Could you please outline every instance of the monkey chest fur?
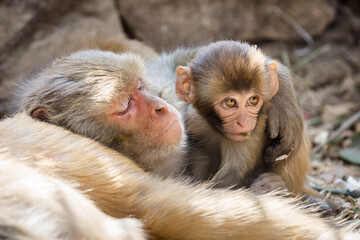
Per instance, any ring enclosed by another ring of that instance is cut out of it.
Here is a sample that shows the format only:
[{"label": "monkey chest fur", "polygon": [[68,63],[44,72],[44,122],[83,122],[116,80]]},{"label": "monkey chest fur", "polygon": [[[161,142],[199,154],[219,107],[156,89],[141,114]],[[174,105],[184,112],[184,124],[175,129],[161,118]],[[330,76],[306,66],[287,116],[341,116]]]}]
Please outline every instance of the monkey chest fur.
[{"label": "monkey chest fur", "polygon": [[[192,120],[188,121],[188,129],[190,133],[190,141],[187,161],[188,159],[190,174],[197,180],[210,180],[215,183],[215,187],[233,187],[235,188],[247,186],[257,177],[260,172],[264,170],[263,159],[263,155],[264,149],[267,144],[267,140],[265,132],[266,124],[266,116],[263,114],[258,117],[257,126],[251,134],[250,138],[239,142],[235,142],[219,135],[219,133],[208,127],[195,126]],[[210,133],[209,129],[213,130]]]}]

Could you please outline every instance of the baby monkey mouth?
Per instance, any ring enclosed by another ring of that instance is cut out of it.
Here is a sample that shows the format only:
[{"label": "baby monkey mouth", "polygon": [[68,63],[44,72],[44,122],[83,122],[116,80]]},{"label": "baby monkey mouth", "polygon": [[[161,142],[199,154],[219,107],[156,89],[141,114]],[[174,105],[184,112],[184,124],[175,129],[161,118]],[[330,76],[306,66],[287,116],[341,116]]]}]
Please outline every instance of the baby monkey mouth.
[{"label": "baby monkey mouth", "polygon": [[244,137],[246,139],[250,139],[250,135],[246,132],[242,133],[237,134],[240,135]]},{"label": "baby monkey mouth", "polygon": [[239,136],[241,136],[244,138],[241,140],[247,140],[251,138],[250,133],[251,135],[251,132],[247,132],[235,133],[224,132],[223,134],[226,134],[224,135],[231,139],[235,137],[235,138]]}]

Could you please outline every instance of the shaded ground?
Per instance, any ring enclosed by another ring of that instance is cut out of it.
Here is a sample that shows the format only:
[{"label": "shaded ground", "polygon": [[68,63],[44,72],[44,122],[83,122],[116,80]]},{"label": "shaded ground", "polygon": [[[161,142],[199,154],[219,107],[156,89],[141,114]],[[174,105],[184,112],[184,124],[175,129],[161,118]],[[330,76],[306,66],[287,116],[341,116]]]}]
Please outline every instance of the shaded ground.
[{"label": "shaded ground", "polygon": [[340,6],[338,19],[333,25],[329,27],[323,35],[315,40],[315,45],[306,56],[298,56],[294,53],[294,49],[301,48],[307,45],[301,42],[284,45],[277,43],[264,43],[259,45],[267,53],[280,59],[293,70],[298,100],[303,110],[308,128],[308,133],[313,145],[312,168],[308,178],[312,187],[319,189],[322,193],[340,204],[338,214],[345,215],[350,219],[360,219],[360,121],[360,31],[360,17],[346,7]]}]

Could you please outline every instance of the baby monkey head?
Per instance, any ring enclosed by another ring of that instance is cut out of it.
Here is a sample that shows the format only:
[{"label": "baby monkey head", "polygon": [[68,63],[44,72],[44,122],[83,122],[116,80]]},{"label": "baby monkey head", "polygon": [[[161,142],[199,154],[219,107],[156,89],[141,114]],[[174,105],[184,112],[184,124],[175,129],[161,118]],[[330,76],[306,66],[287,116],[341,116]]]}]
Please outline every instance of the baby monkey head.
[{"label": "baby monkey head", "polygon": [[279,87],[277,72],[277,65],[275,61],[269,61],[256,46],[252,46],[247,43],[231,41],[220,41],[201,48],[199,52],[192,62],[187,67],[179,67],[177,70],[177,77],[176,90],[179,98],[187,103],[192,104],[203,117],[208,121],[211,126],[228,139],[235,141],[241,141],[250,137],[252,131],[255,129],[258,115],[265,102],[269,101],[277,92]]}]

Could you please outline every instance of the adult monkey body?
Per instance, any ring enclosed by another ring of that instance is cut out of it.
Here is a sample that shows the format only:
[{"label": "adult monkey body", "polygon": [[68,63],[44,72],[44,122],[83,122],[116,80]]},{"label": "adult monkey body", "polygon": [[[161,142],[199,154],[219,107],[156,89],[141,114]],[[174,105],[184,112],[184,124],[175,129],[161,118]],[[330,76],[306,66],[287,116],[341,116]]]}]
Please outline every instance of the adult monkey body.
[{"label": "adult monkey body", "polygon": [[96,203],[98,207],[108,214],[119,218],[126,217],[130,215],[142,220],[150,236],[155,239],[183,239],[187,240],[198,239],[234,239],[285,240],[290,239],[307,240],[358,239],[360,234],[334,227],[330,223],[296,207],[291,200],[264,195],[258,196],[245,191],[230,191],[218,189],[207,189],[203,186],[192,186],[182,182],[177,182],[171,179],[162,179],[152,176],[141,169],[129,159],[89,139],[77,135],[56,126],[34,120],[24,114],[20,114],[11,119],[7,119],[0,122],[0,146],[7,149],[15,157],[32,165],[42,172],[70,183],[82,190]]},{"label": "adult monkey body", "polygon": [[[34,169],[34,165],[39,164],[39,162],[32,162],[42,155],[42,161],[52,165],[57,163],[54,161],[44,161],[49,158],[30,149],[32,145],[24,152],[19,155],[12,151],[16,145],[12,145],[10,149],[0,143],[0,186],[2,190],[0,193],[0,204],[1,208],[0,217],[0,239],[29,240],[39,240],[54,239],[71,240],[76,239],[99,240],[105,239],[118,240],[135,240],[146,239],[142,223],[138,220],[134,219],[116,219],[108,216],[95,207],[93,203],[77,190],[74,189],[57,178],[40,173],[38,169]],[[1,143],[6,137],[2,136]],[[29,123],[22,121],[30,127]],[[18,126],[12,126],[14,129]],[[40,151],[45,149],[37,149]]]},{"label": "adult monkey body", "polygon": [[[260,172],[269,171],[274,174],[262,174],[255,184],[255,188],[264,186],[270,190],[281,185],[282,181],[275,177],[280,175],[289,190],[298,193],[303,190],[305,175],[309,168],[309,144],[303,129],[303,124],[299,108],[296,102],[291,77],[286,68],[267,58],[257,49],[245,43],[229,41],[222,41],[198,49],[183,50],[149,61],[150,71],[150,78],[156,83],[147,83],[154,91],[158,90],[160,96],[179,108],[185,117],[189,134],[196,142],[193,149],[190,149],[189,160],[192,164],[191,171],[195,178],[205,180],[212,178],[218,187],[242,186],[250,185]],[[287,159],[270,164],[270,170],[263,164],[264,158],[270,151],[275,157],[292,152]],[[271,138],[277,136],[281,131],[280,142],[274,149],[268,148],[272,140],[264,133],[267,129]],[[179,67],[177,71],[176,92],[180,99],[190,105],[184,105],[174,98],[175,78],[173,73],[178,66],[183,64],[189,67]],[[290,138],[293,150],[291,150],[286,138]],[[160,70],[167,66],[162,76]]]}]

